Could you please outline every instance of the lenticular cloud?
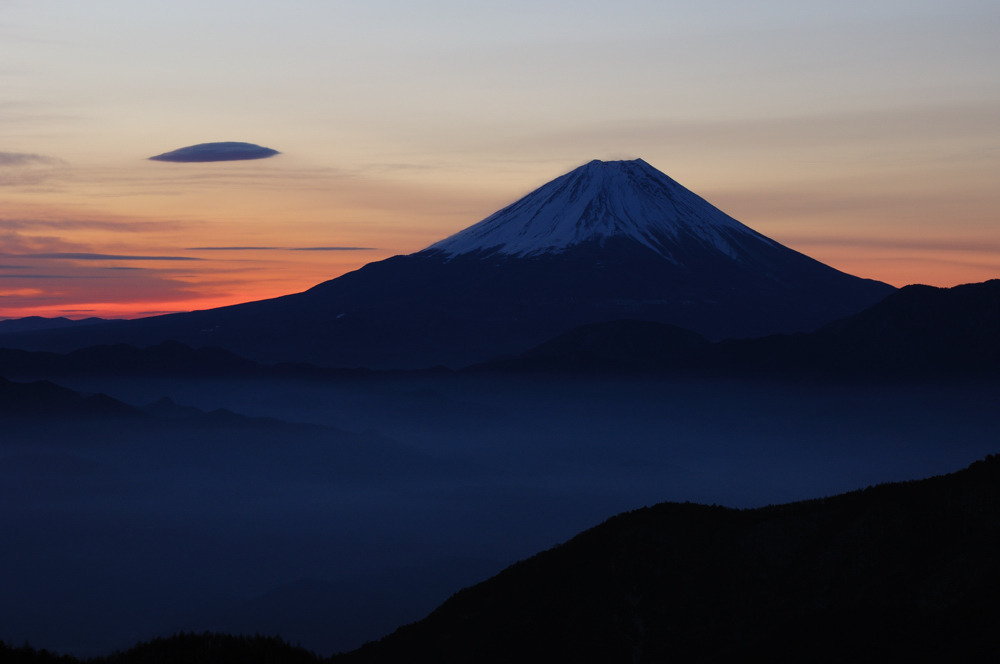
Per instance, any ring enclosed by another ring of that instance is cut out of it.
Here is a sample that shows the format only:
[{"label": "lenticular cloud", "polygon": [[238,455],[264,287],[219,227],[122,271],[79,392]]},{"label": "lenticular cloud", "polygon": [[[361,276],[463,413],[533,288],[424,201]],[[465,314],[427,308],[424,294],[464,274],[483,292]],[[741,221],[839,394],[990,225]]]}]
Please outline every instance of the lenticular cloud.
[{"label": "lenticular cloud", "polygon": [[281,153],[275,150],[250,143],[242,142],[213,142],[189,146],[154,156],[149,158],[150,160],[182,163],[248,160],[268,158]]}]

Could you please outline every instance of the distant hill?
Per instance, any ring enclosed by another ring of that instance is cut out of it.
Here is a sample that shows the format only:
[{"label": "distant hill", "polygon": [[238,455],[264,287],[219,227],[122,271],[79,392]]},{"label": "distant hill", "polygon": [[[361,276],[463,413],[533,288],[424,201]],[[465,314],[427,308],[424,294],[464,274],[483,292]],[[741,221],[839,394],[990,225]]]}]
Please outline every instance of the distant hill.
[{"label": "distant hill", "polygon": [[564,544],[515,565],[483,583],[459,592],[425,619],[340,658],[335,662],[602,662],[778,662],[993,661],[1000,648],[1000,565],[1000,457],[992,456],[958,473],[921,481],[879,486],[827,499],[743,511],[713,506],[667,503],[620,515]]},{"label": "distant hill", "polygon": [[[125,443],[166,438],[172,435],[183,435],[188,441],[203,440],[206,448],[236,437],[249,442],[259,440],[282,440],[322,444],[335,451],[337,467],[334,474],[347,478],[373,473],[385,474],[436,471],[442,466],[438,460],[372,432],[352,433],[321,425],[291,422],[265,417],[251,417],[223,409],[207,411],[177,404],[167,397],[137,408],[104,394],[83,394],[46,380],[16,382],[0,377],[0,425],[8,440],[19,440],[25,437],[55,440],[66,439],[85,433]],[[235,457],[232,462],[235,468],[241,463]]]},{"label": "distant hill", "polygon": [[94,317],[78,320],[69,319],[64,317],[48,318],[34,316],[15,319],[0,320],[0,334],[31,332],[41,330],[60,329],[90,325],[108,322],[110,320]]},{"label": "distant hill", "polygon": [[152,346],[141,348],[127,344],[99,345],[64,353],[20,350],[0,347],[0,375],[21,379],[55,378],[83,375],[145,378],[164,377],[193,379],[213,377],[227,378],[276,377],[280,376],[306,378],[342,378],[371,376],[376,373],[360,369],[329,369],[306,364],[267,365],[251,361],[223,349],[212,347],[194,348],[174,341],[167,341]]},{"label": "distant hill", "polygon": [[142,412],[103,394],[85,396],[71,390],[47,381],[35,381],[28,383],[12,382],[0,376],[0,418],[30,418],[63,419],[97,417],[103,417],[136,419],[146,417]]},{"label": "distant hill", "polygon": [[712,344],[700,335],[668,325],[644,321],[614,321],[580,327],[516,356],[484,363],[473,368],[479,371],[532,372],[560,371],[683,372],[714,375],[899,377],[998,376],[1000,368],[1000,279],[942,289],[920,285],[907,286],[862,312],[827,325],[815,332],[723,341]]},{"label": "distant hill", "polygon": [[197,349],[175,342],[168,341],[144,349],[126,344],[103,345],[84,348],[66,354],[38,351],[26,351],[0,347],[0,373],[8,376],[85,374],[147,376],[183,376],[192,378],[218,375],[235,377],[265,374],[268,368],[221,349],[208,347]]}]

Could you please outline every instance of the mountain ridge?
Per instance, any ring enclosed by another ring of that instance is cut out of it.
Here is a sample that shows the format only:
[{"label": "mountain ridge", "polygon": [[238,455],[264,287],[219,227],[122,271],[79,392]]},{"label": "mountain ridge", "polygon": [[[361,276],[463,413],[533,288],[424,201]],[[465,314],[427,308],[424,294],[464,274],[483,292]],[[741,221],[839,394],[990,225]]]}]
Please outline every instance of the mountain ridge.
[{"label": "mountain ridge", "polygon": [[1000,350],[994,340],[1000,337],[1000,279],[945,288],[917,285],[906,286],[871,307],[812,332],[747,339],[729,339],[713,343],[689,330],[660,323],[625,320],[604,322],[580,327],[515,356],[497,359],[466,368],[473,371],[529,372],[606,372],[784,377],[887,379],[965,377],[991,378],[1000,375]]},{"label": "mountain ridge", "polygon": [[[919,285],[906,286],[870,308],[813,332],[714,342],[692,331],[660,322],[623,319],[586,324],[545,340],[524,352],[462,367],[458,373],[493,372],[517,373],[572,372],[780,378],[895,380],[906,378],[984,378],[1000,375],[1000,351],[994,341],[1000,334],[1000,279],[942,288]],[[294,378],[345,380],[384,380],[395,372],[324,368],[305,363],[265,365],[214,347],[193,348],[174,341],[143,348],[123,344],[88,347],[65,354],[0,349],[0,375],[21,379],[55,379],[75,375]],[[448,374],[449,370],[441,367],[419,373]]]}]

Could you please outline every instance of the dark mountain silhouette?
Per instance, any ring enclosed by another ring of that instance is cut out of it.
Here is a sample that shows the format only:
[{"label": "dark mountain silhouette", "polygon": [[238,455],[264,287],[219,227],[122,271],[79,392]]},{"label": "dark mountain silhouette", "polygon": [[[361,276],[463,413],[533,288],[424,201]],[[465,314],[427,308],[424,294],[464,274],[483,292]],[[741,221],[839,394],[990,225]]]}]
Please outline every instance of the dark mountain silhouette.
[{"label": "dark mountain silhouette", "polygon": [[[907,286],[858,314],[827,325],[815,332],[716,342],[683,328],[651,321],[619,320],[583,325],[517,355],[472,366],[471,371],[669,373],[782,377],[813,376],[899,377],[994,376],[1000,371],[1000,297],[1000,279],[942,289],[919,285]],[[21,378],[56,378],[67,375],[213,377],[291,377],[328,379],[379,378],[379,372],[327,369],[305,364],[262,365],[217,348],[194,349],[174,341],[142,349],[124,344],[86,348],[66,354],[0,349],[0,373]]]},{"label": "dark mountain silhouette", "polygon": [[36,316],[31,316],[17,319],[0,320],[0,335],[11,333],[82,326],[107,322],[107,319],[93,317],[79,320],[74,320],[63,317],[47,318]]},{"label": "dark mountain silhouette", "polygon": [[[994,341],[1000,337],[1000,279],[944,289],[918,285],[907,286],[860,313],[811,332],[712,343],[699,334],[667,324],[648,321],[622,320],[588,324],[557,336],[521,354],[470,366],[472,372],[543,373],[547,372],[676,373],[705,376],[809,377],[856,377],[876,379],[996,376],[1000,371],[1000,347]],[[327,369],[305,364],[262,365],[217,348],[194,349],[174,341],[142,349],[124,344],[86,348],[66,354],[0,349],[0,373],[22,379],[53,378],[76,375],[201,378],[291,378],[389,380],[392,374],[361,370]]]},{"label": "dark mountain silhouette", "polygon": [[0,348],[0,371],[8,376],[88,374],[123,376],[171,376],[195,378],[222,375],[237,377],[264,375],[272,369],[218,348],[206,347],[197,349],[172,341],[166,341],[144,349],[127,344],[102,345],[84,348],[68,353],[37,352]]},{"label": "dark mountain silhouette", "polygon": [[916,482],[880,486],[827,499],[743,511],[713,506],[667,503],[620,515],[562,545],[513,566],[489,580],[455,595],[428,617],[335,662],[471,662],[558,661],[590,662],[855,661],[991,661],[1000,646],[1000,613],[994,600],[1000,590],[1000,490],[1000,457],[990,457],[958,473]]},{"label": "dark mountain silhouette", "polygon": [[855,316],[828,325],[814,335],[816,350],[805,348],[818,357],[827,356],[826,367],[849,366],[879,370],[907,371],[914,368],[937,372],[1000,371],[1000,279],[942,289],[920,285],[907,286],[869,309]]},{"label": "dark mountain silhouette", "polygon": [[619,320],[585,325],[560,335],[521,354],[471,366],[467,371],[542,372],[552,371],[587,372],[656,372],[695,368],[705,364],[713,346],[705,337],[685,329],[663,323],[649,321]]},{"label": "dark mountain silhouette", "polygon": [[[356,434],[321,425],[290,422],[268,417],[251,417],[225,409],[207,411],[178,404],[166,397],[138,409],[104,394],[86,395],[48,381],[16,382],[0,377],[0,424],[4,429],[4,443],[25,439],[58,441],[82,438],[153,446],[155,442],[175,438],[197,443],[203,452],[216,448],[223,450],[235,442],[238,446],[225,452],[233,469],[256,462],[245,455],[263,454],[259,444],[274,441],[294,441],[298,447],[318,446],[326,449],[320,456],[327,458],[326,464],[300,469],[303,478],[316,474],[344,478],[356,478],[373,474],[386,476],[416,472],[432,473],[453,468],[432,457],[372,432]],[[290,447],[286,456],[275,462],[275,468],[301,463],[309,456],[300,451],[293,454]]]},{"label": "dark mountain silhouette", "polygon": [[5,347],[65,351],[101,344],[126,343],[142,347],[173,339],[195,347],[217,346],[260,362],[309,362],[330,367],[417,368],[441,364],[459,366],[525,350],[578,325],[626,318],[662,322],[687,328],[713,339],[810,330],[868,307],[895,290],[889,285],[844,274],[754,232],[640,160],[619,162],[593,161],[549,183],[483,221],[417,253],[376,262],[298,294],[217,309],[118,322],[67,331],[54,330],[3,336]]},{"label": "dark mountain silhouette", "polygon": [[753,373],[846,375],[876,377],[997,376],[1000,372],[1000,349],[996,341],[1000,336],[1000,279],[945,288],[917,285],[907,286],[859,314],[830,324],[813,333],[771,337],[755,340],[727,340],[714,347],[711,363],[716,367]]},{"label": "dark mountain silhouette", "polygon": [[267,365],[251,361],[225,350],[212,347],[195,348],[173,341],[167,341],[141,349],[128,344],[101,345],[89,347],[66,353],[0,348],[0,374],[21,380],[40,379],[44,378],[56,380],[67,377],[88,376],[131,378],[173,378],[180,379],[229,378],[235,379],[280,378],[362,379],[378,374],[369,370],[324,368],[304,363]]},{"label": "dark mountain silhouette", "polygon": [[27,383],[13,382],[0,376],[0,418],[56,418],[60,419],[98,417],[125,418],[132,419],[145,417],[142,412],[104,394],[84,396],[74,391],[47,381],[35,381]]},{"label": "dark mountain silhouette", "polygon": [[7,664],[73,664],[84,661],[94,664],[171,664],[182,662],[205,664],[314,664],[323,660],[300,647],[292,645],[277,637],[260,635],[240,636],[212,633],[182,633],[164,638],[159,638],[138,644],[127,651],[113,653],[108,656],[84,660],[26,646],[16,647],[0,642],[0,660]]},{"label": "dark mountain silhouette", "polygon": [[535,372],[556,371],[681,372],[714,375],[724,374],[797,377],[806,374],[814,376],[896,377],[997,376],[1000,368],[1000,279],[942,289],[920,285],[907,286],[859,314],[828,324],[815,332],[722,341],[714,344],[692,332],[667,325],[643,321],[617,321],[583,326],[514,357],[483,363],[471,368],[477,371]]}]

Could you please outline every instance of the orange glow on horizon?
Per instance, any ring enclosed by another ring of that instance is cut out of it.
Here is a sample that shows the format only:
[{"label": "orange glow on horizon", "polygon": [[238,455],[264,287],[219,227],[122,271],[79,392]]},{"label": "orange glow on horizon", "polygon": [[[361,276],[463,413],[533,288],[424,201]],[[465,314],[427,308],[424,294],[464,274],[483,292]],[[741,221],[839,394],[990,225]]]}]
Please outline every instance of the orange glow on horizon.
[{"label": "orange glow on horizon", "polygon": [[[94,300],[84,298],[55,301],[40,288],[17,288],[0,290],[0,303],[17,299],[20,303],[0,307],[0,320],[33,316],[79,319],[92,317],[128,319],[222,307],[298,293],[360,267],[370,261],[338,262],[339,272],[332,274],[330,264],[312,265],[290,278],[279,271],[270,276],[264,268],[224,286],[192,283],[188,286],[192,296],[160,300],[143,298],[140,293],[131,298]],[[799,250],[837,269],[859,277],[880,280],[898,287],[916,283],[940,287],[949,287],[966,283],[979,282],[1000,277],[1000,271],[990,261],[992,255],[984,252],[979,263],[971,261],[967,252],[916,254],[912,252],[891,252],[884,249],[854,249],[848,252],[832,250],[827,246],[800,246]],[[921,278],[914,280],[913,274],[920,274]]]},{"label": "orange glow on horizon", "polygon": [[[501,185],[486,186],[485,180],[454,178],[452,171],[421,173],[411,178],[350,177],[301,169],[290,162],[260,174],[249,166],[172,168],[160,180],[156,167],[145,164],[123,180],[124,196],[98,198],[101,174],[42,203],[36,195],[10,195],[0,216],[0,317],[134,318],[225,306],[297,293],[391,255],[411,253],[475,223],[559,174],[562,166],[545,166],[553,171],[514,176],[501,168]],[[916,283],[945,287],[1000,277],[1000,237],[990,224],[990,199],[965,196],[965,209],[943,196],[910,197],[904,192],[867,192],[850,202],[823,184],[724,190],[693,181],[692,190],[707,190],[707,199],[757,231],[843,272],[900,286]],[[942,217],[960,212],[967,221],[960,234],[941,224]]]}]

